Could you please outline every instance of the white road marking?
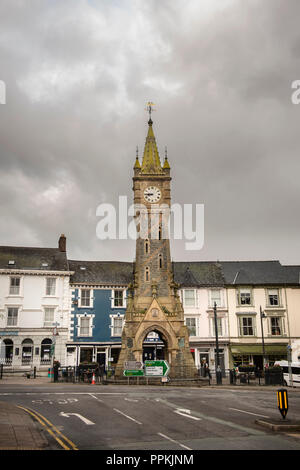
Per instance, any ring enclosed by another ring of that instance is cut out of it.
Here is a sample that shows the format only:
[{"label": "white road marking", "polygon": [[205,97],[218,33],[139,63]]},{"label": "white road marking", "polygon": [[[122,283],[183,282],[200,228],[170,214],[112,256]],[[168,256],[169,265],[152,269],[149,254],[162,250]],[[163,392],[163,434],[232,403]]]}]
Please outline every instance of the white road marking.
[{"label": "white road marking", "polygon": [[127,398],[126,397],[124,398],[126,401],[133,402],[138,402],[138,400],[137,399]]},{"label": "white road marking", "polygon": [[197,421],[201,420],[201,418],[195,417],[191,415],[191,411],[188,409],[177,409],[173,411],[179,415],[192,419],[197,420]]},{"label": "white road marking", "polygon": [[98,401],[102,402],[103,404],[103,400],[101,400],[101,399],[97,397],[92,394],[89,394],[89,395]]},{"label": "white road marking", "polygon": [[234,408],[229,408],[230,410],[237,411],[239,412],[248,414],[261,417],[268,418],[270,417],[268,416],[263,415],[250,412],[243,410],[236,409]]},{"label": "white road marking", "polygon": [[96,424],[94,423],[81,415],[76,413],[67,413],[61,412],[60,415],[68,418],[72,415],[76,416],[80,419],[87,425],[92,425]]},{"label": "white road marking", "polygon": [[131,417],[127,415],[121,411],[115,408],[113,408],[114,410],[115,411],[119,413],[125,417],[135,422],[140,425],[142,425],[142,423]]},{"label": "white road marking", "polygon": [[175,443],[183,448],[187,449],[188,450],[192,450],[192,449],[169,437],[161,433],[158,433],[158,435],[174,443]]}]

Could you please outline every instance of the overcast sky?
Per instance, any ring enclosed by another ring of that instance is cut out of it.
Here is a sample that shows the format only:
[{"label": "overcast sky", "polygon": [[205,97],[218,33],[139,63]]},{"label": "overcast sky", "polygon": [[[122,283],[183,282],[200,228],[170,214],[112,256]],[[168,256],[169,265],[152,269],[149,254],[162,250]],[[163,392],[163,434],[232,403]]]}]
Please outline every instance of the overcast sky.
[{"label": "overcast sky", "polygon": [[186,251],[183,240],[172,244],[173,260],[257,260],[278,259],[284,264],[300,264],[300,228],[299,205],[300,181],[300,106],[292,103],[292,82],[300,78],[300,0],[4,0],[0,2],[0,78],[7,86],[6,105],[0,105],[0,157],[1,245],[55,247],[61,233],[66,234],[69,259],[133,261],[135,244],[130,240],[102,241],[96,238],[96,208],[103,202],[117,205],[119,195],[126,195],[132,203],[132,178],[137,144],[142,155],[147,129],[146,101],[152,100],[157,106],[153,114],[154,130],[161,158],[167,145],[172,175],[172,201],[180,203],[203,203],[205,207],[205,243],[201,251]]}]

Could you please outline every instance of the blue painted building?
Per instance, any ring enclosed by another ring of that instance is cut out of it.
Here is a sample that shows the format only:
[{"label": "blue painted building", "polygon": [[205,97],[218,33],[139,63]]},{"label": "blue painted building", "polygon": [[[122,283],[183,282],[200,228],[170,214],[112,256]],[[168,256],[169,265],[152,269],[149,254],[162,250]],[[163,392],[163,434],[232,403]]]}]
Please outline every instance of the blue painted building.
[{"label": "blue painted building", "polygon": [[67,365],[77,365],[82,362],[91,361],[113,367],[117,362],[121,346],[121,337],[126,308],[127,296],[127,286],[132,280],[132,263],[118,262],[69,261],[70,271],[74,272],[70,280],[71,297],[72,301],[70,324],[70,337],[67,346]]}]

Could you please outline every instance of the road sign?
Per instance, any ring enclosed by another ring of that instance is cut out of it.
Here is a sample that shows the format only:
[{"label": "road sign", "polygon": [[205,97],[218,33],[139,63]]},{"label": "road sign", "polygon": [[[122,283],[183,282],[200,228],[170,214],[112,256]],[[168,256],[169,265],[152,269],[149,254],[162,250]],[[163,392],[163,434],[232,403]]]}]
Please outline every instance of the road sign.
[{"label": "road sign", "polygon": [[123,373],[124,376],[127,377],[132,377],[130,376],[137,377],[144,376],[144,371],[142,370],[124,370]]},{"label": "road sign", "polygon": [[145,375],[148,376],[159,376],[157,377],[167,376],[170,368],[168,362],[164,360],[156,360],[152,361],[145,361]]},{"label": "road sign", "polygon": [[143,369],[143,363],[139,361],[126,361],[124,364],[124,369],[127,370],[139,370]]}]

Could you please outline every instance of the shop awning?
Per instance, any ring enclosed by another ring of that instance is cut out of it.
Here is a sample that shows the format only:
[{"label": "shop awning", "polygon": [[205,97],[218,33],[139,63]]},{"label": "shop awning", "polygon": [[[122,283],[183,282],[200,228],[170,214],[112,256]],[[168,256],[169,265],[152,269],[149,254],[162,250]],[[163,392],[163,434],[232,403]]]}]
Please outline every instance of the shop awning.
[{"label": "shop awning", "polygon": [[[263,354],[262,345],[232,345],[231,348],[231,353],[233,354],[248,355],[246,354],[257,355],[261,355]],[[265,354],[268,355],[286,355],[287,353],[287,344],[281,345],[276,344],[278,345],[265,345]]]}]

